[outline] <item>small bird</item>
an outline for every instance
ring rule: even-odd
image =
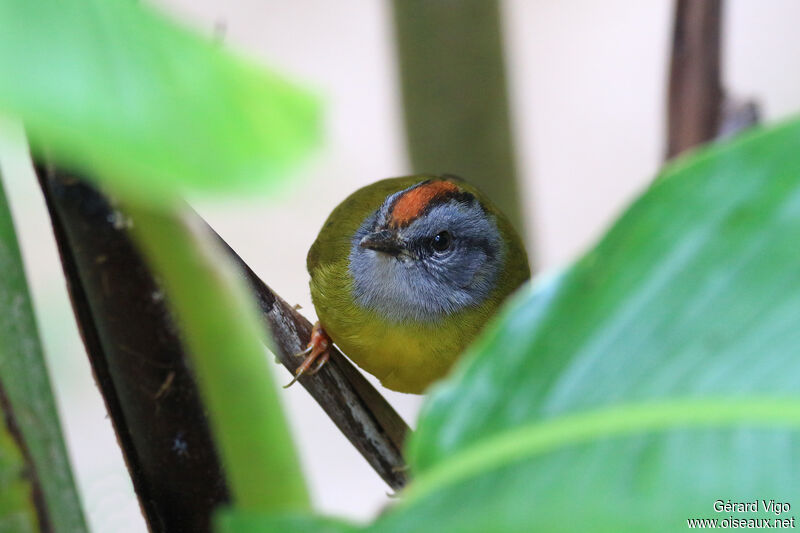
[[[505,216],[480,191],[459,178],[450,175],[401,177],[382,180],[354,192],[331,212],[307,256],[311,296],[319,318],[307,349],[299,355],[306,358],[297,370],[295,380],[304,373],[313,374],[329,359],[328,349],[333,342],[355,363],[378,378],[385,387],[405,393],[422,393],[431,382],[445,375],[464,348],[471,342],[509,294],[531,277],[524,244]]]

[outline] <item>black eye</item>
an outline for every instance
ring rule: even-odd
[[[450,247],[452,240],[450,235],[446,230],[435,235],[431,241],[431,245],[433,249],[438,252],[442,252],[446,250]]]

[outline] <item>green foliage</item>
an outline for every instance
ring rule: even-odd
[[[261,344],[262,330],[238,280],[234,279],[223,262],[170,214],[178,194],[186,190],[232,190],[261,182],[277,182],[308,150],[317,137],[317,105],[312,99],[280,78],[167,21],[142,4],[125,0],[13,0],[0,3],[0,109],[22,119],[35,149],[42,146],[58,165],[73,165],[106,184],[134,212],[138,239],[161,275],[184,332],[209,412],[235,503],[239,508],[264,510],[308,507],[308,498]],[[67,490],[63,501],[74,509],[61,515],[64,524],[81,511],[76,501],[66,501],[73,493]],[[30,389],[24,405],[36,403],[38,389]],[[19,342],[35,343],[35,331],[26,331]],[[56,419],[45,419],[51,432],[59,431]],[[2,367],[2,376],[10,381],[18,376]],[[16,309],[14,300],[0,305],[0,310]],[[21,323],[12,315],[13,325]]]
[[[308,508],[309,500],[302,474],[271,376],[270,364],[263,340],[263,328],[257,319],[253,302],[248,300],[243,284],[210,241],[210,236],[190,227],[175,214],[130,207],[136,237],[151,263],[160,274],[171,306],[180,325],[204,400],[231,491],[234,505],[239,509],[267,511]]]
[[[354,533],[360,530],[358,527],[335,520],[304,515],[294,514],[266,515],[262,513],[253,513],[225,510],[217,514],[215,524],[217,533]]]
[[[408,451],[415,479],[396,506],[365,530],[384,533],[425,531],[459,532],[663,532],[685,530],[688,518],[726,518],[733,513],[715,513],[714,500],[748,501],[796,496],[800,469],[800,397],[798,393],[800,330],[800,165],[800,122],[795,121],[676,162],[623,216],[597,246],[564,273],[523,291],[472,349],[453,376],[435,390],[425,406]],[[292,517],[263,518],[259,524],[234,530],[238,533],[280,531]],[[327,521],[318,523],[319,530],[347,532],[352,526]],[[300,531],[315,531],[313,522],[297,522]],[[762,512],[734,515],[747,518],[775,516]]]
[[[381,531],[414,531],[413,524],[437,523],[442,531],[672,531],[684,528],[689,517],[712,517],[715,499],[752,499],[797,494],[800,397],[796,386],[800,371],[796,348],[800,343],[800,247],[800,123],[795,121],[675,163],[620,219],[598,246],[565,272],[521,296],[471,351],[455,376],[436,391],[426,405],[408,454],[417,477],[404,505],[381,522]]]
[[[46,514],[51,517],[53,532],[75,533],[87,531],[62,437],[47,373],[13,224],[3,188],[0,182],[0,288],[0,532],[38,531],[34,510],[34,498],[31,473],[36,475],[43,495]],[[7,420],[12,420],[17,434],[11,435],[7,426]],[[26,455],[18,447],[18,443],[25,447]],[[21,439],[21,443],[15,442],[14,437]]]
[[[0,533],[32,533],[38,531],[38,525],[33,502],[30,496],[32,489],[30,481],[25,478],[25,462],[21,452],[6,426],[3,423],[0,427]],[[6,415],[0,408],[0,420],[4,419]]]
[[[124,0],[8,0],[0,3],[0,109],[21,117],[31,138],[47,146],[61,164],[73,164],[97,178],[113,180],[116,191],[150,203],[172,199],[174,193],[191,188],[209,191],[230,190],[261,182],[273,182],[305,153],[317,136],[317,107],[312,99],[278,77],[228,53],[224,49],[170,23],[139,2]]]
[[[686,528],[686,518],[721,517],[711,507],[716,499],[747,501],[798,494],[800,434],[800,360],[795,353],[800,343],[800,122],[795,121],[677,161],[624,215],[599,245],[566,271],[522,292],[472,349],[454,374],[429,398],[408,451],[415,480],[396,506],[364,529],[383,532],[591,531],[672,531]],[[235,508],[218,516],[220,532],[306,531],[353,532],[356,526],[306,515],[264,515],[308,506],[308,498],[260,341],[260,328],[239,284],[206,241],[168,211],[150,211],[141,204],[164,204],[185,188],[232,189],[254,180],[275,178],[300,156],[315,136],[314,103],[281,80],[166,22],[134,1],[10,1],[0,6],[0,107],[21,117],[35,140],[47,145],[59,161],[83,167],[105,180],[130,208],[138,238],[162,278],[191,352],[233,494]],[[74,531],[83,529],[50,395],[8,210],[0,214],[0,378],[35,464],[49,467],[39,471],[49,509]],[[20,476],[24,457],[5,428],[0,426],[0,530],[13,520],[32,530],[30,487]]]

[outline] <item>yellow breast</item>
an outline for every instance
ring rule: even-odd
[[[359,366],[379,379],[384,386],[397,391],[411,393],[421,393],[429,384],[445,375],[462,351],[475,336],[486,319],[489,311],[477,308],[453,315],[439,322],[429,323],[414,322],[405,324],[386,322],[372,312],[356,305],[350,293],[351,280],[346,274],[347,268],[321,267],[315,271],[310,284],[312,298],[323,328],[343,352]]]

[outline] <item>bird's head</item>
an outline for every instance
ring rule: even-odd
[[[363,222],[352,239],[349,257],[349,269],[354,282],[354,296],[357,303],[391,322],[417,321],[430,322],[468,307],[480,305],[492,292],[504,263],[504,245],[494,214],[487,209],[475,192],[467,192],[460,181],[442,178],[426,180],[388,196]]]

